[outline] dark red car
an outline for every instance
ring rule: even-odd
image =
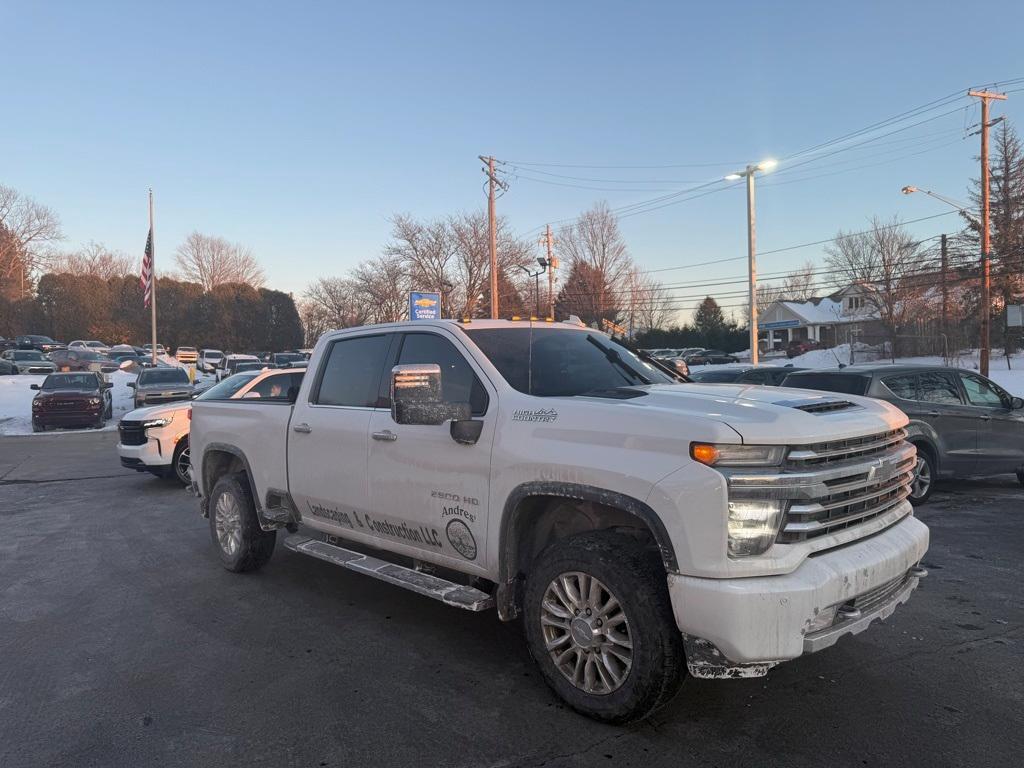
[[[50,353],[49,358],[57,367],[59,371],[69,372],[74,371],[90,371],[107,374],[118,370],[119,363],[104,354],[89,350],[73,349],[75,350],[60,350]]]
[[[110,391],[113,385],[103,381],[100,375],[92,372],[56,373],[48,375],[42,384],[32,384],[30,389],[37,390],[32,402],[32,424],[34,433],[44,431],[49,427],[86,426],[103,427],[112,414],[112,399]]]

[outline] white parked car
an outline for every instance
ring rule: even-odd
[[[217,368],[215,372],[217,381],[221,381],[239,371],[238,365],[245,363],[256,364],[249,369],[257,367],[262,368],[264,366],[256,356],[247,354],[230,354],[225,357],[221,366]]]
[[[190,463],[189,440],[192,400],[186,400],[137,409],[126,414],[118,424],[118,451],[122,465],[141,472],[146,471],[161,477],[175,478],[187,486],[191,481],[189,470]],[[246,397],[253,398],[280,399],[297,390],[305,370],[271,370],[237,373],[205,391],[196,399],[221,400]]]
[[[223,366],[225,355],[221,350],[211,349],[201,349],[199,353],[197,366],[201,372],[213,372],[218,368]]]
[[[110,351],[110,347],[102,342],[97,340],[76,340],[68,343],[68,350],[90,351],[100,353],[106,353]]]

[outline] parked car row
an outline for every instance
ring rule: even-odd
[[[184,485],[191,483],[190,473],[189,433],[191,422],[192,398],[136,409],[125,415],[118,425],[119,442],[118,451],[122,466],[163,477],[176,479]],[[195,399],[217,400],[242,398],[293,402],[305,370],[254,370],[235,373],[198,396]]]

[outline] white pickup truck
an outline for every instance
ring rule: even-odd
[[[685,675],[724,678],[762,675],[778,663],[820,650],[889,616],[917,588],[930,535],[906,501],[916,461],[914,447],[904,441],[905,414],[880,400],[768,387],[681,383],[665,369],[645,361],[598,332],[568,323],[419,321],[334,331],[320,338],[295,401],[201,400],[192,405],[192,479],[223,566],[235,572],[256,569],[270,560],[278,528],[290,531],[286,547],[472,611],[495,608],[503,621],[523,616],[526,640],[546,681],[572,708],[604,721],[625,722],[642,717],[673,697]]]

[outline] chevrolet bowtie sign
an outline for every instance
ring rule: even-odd
[[[435,320],[440,318],[440,296],[438,293],[416,292],[410,292],[410,319],[415,320]]]

